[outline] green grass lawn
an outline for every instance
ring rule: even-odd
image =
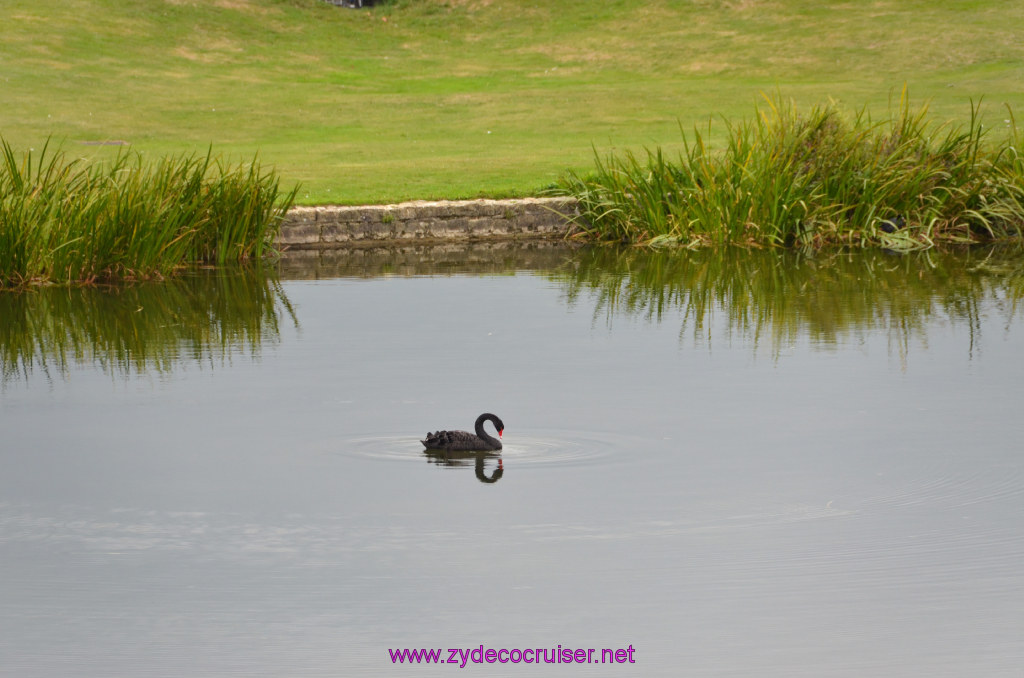
[[[365,203],[420,198],[532,195],[568,171],[593,167],[593,151],[680,146],[679,124],[688,129],[712,116],[749,117],[765,92],[781,94],[807,106],[833,98],[846,107],[882,112],[906,84],[915,103],[930,101],[934,119],[967,119],[971,100],[984,99],[985,122],[991,126],[1006,125],[1005,103],[1024,115],[1024,4],[1016,0],[852,0],[730,0],[400,0],[372,10],[346,10],[315,0],[4,0],[0,5],[0,133],[17,151],[40,146],[49,135],[71,155],[112,156],[115,149],[86,142],[122,140],[147,157],[213,150],[237,161],[259,158],[279,171],[283,188],[302,182],[298,203]]]

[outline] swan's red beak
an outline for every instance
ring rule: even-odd
[[[499,435],[499,438],[501,438],[503,434],[503,429],[502,429],[498,431]]]

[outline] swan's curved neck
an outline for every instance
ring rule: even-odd
[[[487,433],[484,428],[484,422],[491,421],[497,428],[499,420],[495,415],[486,413],[479,416],[475,423],[475,431],[476,435],[484,440],[494,448],[497,449],[501,447],[500,441]]]

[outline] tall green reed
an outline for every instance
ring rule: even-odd
[[[31,150],[18,157],[8,143],[0,137],[0,288],[16,287],[36,282],[75,282],[162,277],[189,262],[223,263],[261,257],[272,251],[273,241],[298,189],[284,193],[274,172],[262,170],[257,160],[232,166],[208,152],[205,156],[185,155],[146,163],[140,154],[130,151],[120,153],[109,163],[87,164],[45,144],[37,156]]]
[[[648,149],[644,158],[628,152],[603,158],[595,153],[596,169],[585,176],[573,172],[562,178],[556,192],[575,196],[580,204],[579,231],[585,237],[618,242],[691,245],[721,244],[821,246],[828,244],[876,245],[903,250],[926,248],[937,242],[968,242],[1017,236],[1024,228],[1024,163],[1019,152],[1022,138],[1013,123],[1005,141],[989,144],[976,105],[966,125],[930,123],[926,106],[912,111],[905,90],[889,119],[876,123],[864,110],[849,116],[833,104],[818,106],[803,115],[794,104],[770,98],[752,119],[736,123],[725,121],[725,146],[717,150],[710,144],[711,126],[683,135],[683,149],[676,161],[669,160],[662,148]]]

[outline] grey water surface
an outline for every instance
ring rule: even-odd
[[[288,257],[272,272],[195,272],[178,281],[112,290],[47,290],[0,297],[0,670],[4,676],[622,676],[1020,676],[1024,662],[1024,328],[1024,269],[1019,253],[990,250],[948,254],[655,253],[538,245],[327,253]],[[499,414],[506,426],[501,455],[427,455],[418,441],[429,430],[470,427],[484,410]],[[391,651],[461,648],[453,664],[396,665]],[[594,650],[594,663],[525,663],[558,648]],[[470,649],[519,650],[520,661],[473,662]],[[629,649],[634,663],[600,663],[601,649]]]

